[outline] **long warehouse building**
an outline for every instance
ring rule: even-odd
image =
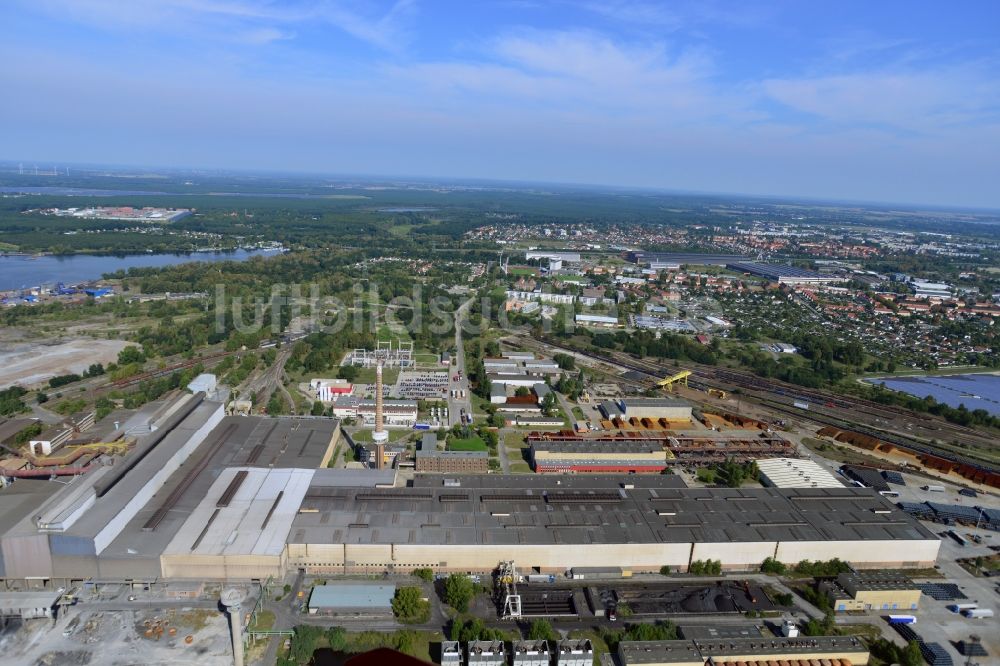
[[[288,536],[288,565],[316,573],[373,573],[430,567],[440,571],[489,571],[501,560],[515,560],[521,569],[560,573],[574,567],[619,566],[638,571],[658,571],[663,564],[682,572],[695,560],[720,560],[727,570],[754,570],[769,556],[788,563],[837,557],[859,568],[913,568],[933,565],[941,540],[870,489],[688,489],[676,475],[521,476],[483,475],[445,478],[417,476],[411,487],[376,490],[341,488],[333,492],[310,488]]]
[[[325,469],[340,441],[339,423],[333,419],[272,418],[224,416],[222,404],[197,393],[151,406],[134,450],[110,465],[99,465],[65,485],[23,478],[0,490],[0,583],[11,589],[78,584],[85,580],[130,582],[181,579],[246,581],[281,576],[300,568],[313,573],[379,573],[429,567],[439,571],[486,572],[503,560],[515,560],[519,568],[557,574],[578,567],[621,567],[640,572],[659,571],[663,564],[684,572],[694,560],[720,560],[726,570],[754,570],[769,556],[788,563],[837,557],[859,568],[910,568],[932,566],[941,541],[912,517],[868,488],[748,489],[688,488],[678,476],[655,474],[535,475],[418,475],[405,486],[398,485],[394,470]],[[131,433],[140,430],[132,420],[126,424]],[[658,450],[662,442],[638,443]]]

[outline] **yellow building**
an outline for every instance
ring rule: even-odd
[[[908,577],[889,573],[845,573],[839,575],[836,580],[823,583],[821,587],[830,600],[832,606],[837,612],[858,611],[881,611],[914,610],[918,608],[921,592]]]

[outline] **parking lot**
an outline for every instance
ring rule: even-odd
[[[447,372],[427,371],[401,371],[393,390],[393,396],[400,399],[423,400],[442,400],[447,399],[449,379]]]

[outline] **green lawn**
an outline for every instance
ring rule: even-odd
[[[269,610],[262,610],[257,615],[256,622],[251,624],[249,628],[250,631],[265,631],[269,630],[274,626],[275,618],[274,612]]]
[[[354,382],[360,384],[375,384],[375,368],[359,368],[357,377]],[[398,377],[400,370],[397,368],[383,368],[383,385],[389,385],[394,384]]]
[[[509,465],[510,471],[512,473],[531,473],[531,469],[528,463],[524,462],[515,462],[511,461]]]
[[[454,439],[449,441],[446,448],[451,451],[487,451],[487,447],[482,438],[475,436],[475,437],[464,439]]]
[[[521,432],[508,432],[504,434],[503,439],[504,445],[509,449],[519,450],[526,447],[525,434]]]

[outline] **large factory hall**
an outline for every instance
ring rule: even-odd
[[[859,568],[914,568],[934,565],[940,539],[870,488],[742,489],[689,488],[674,475],[460,475],[420,474],[404,484],[394,470],[326,469],[342,435],[337,420],[325,418],[226,416],[223,404],[198,393],[174,396],[139,413],[123,426],[136,440],[128,452],[77,476],[55,480],[23,478],[0,490],[0,577],[8,590],[91,581],[152,581],[182,579],[245,581],[281,577],[300,569],[310,573],[372,573],[430,567],[440,571],[491,571],[500,561],[515,560],[521,570],[557,573],[575,567],[626,566],[635,571],[686,570],[693,560],[719,560],[727,570],[751,570],[769,556],[785,562],[839,558]]]

